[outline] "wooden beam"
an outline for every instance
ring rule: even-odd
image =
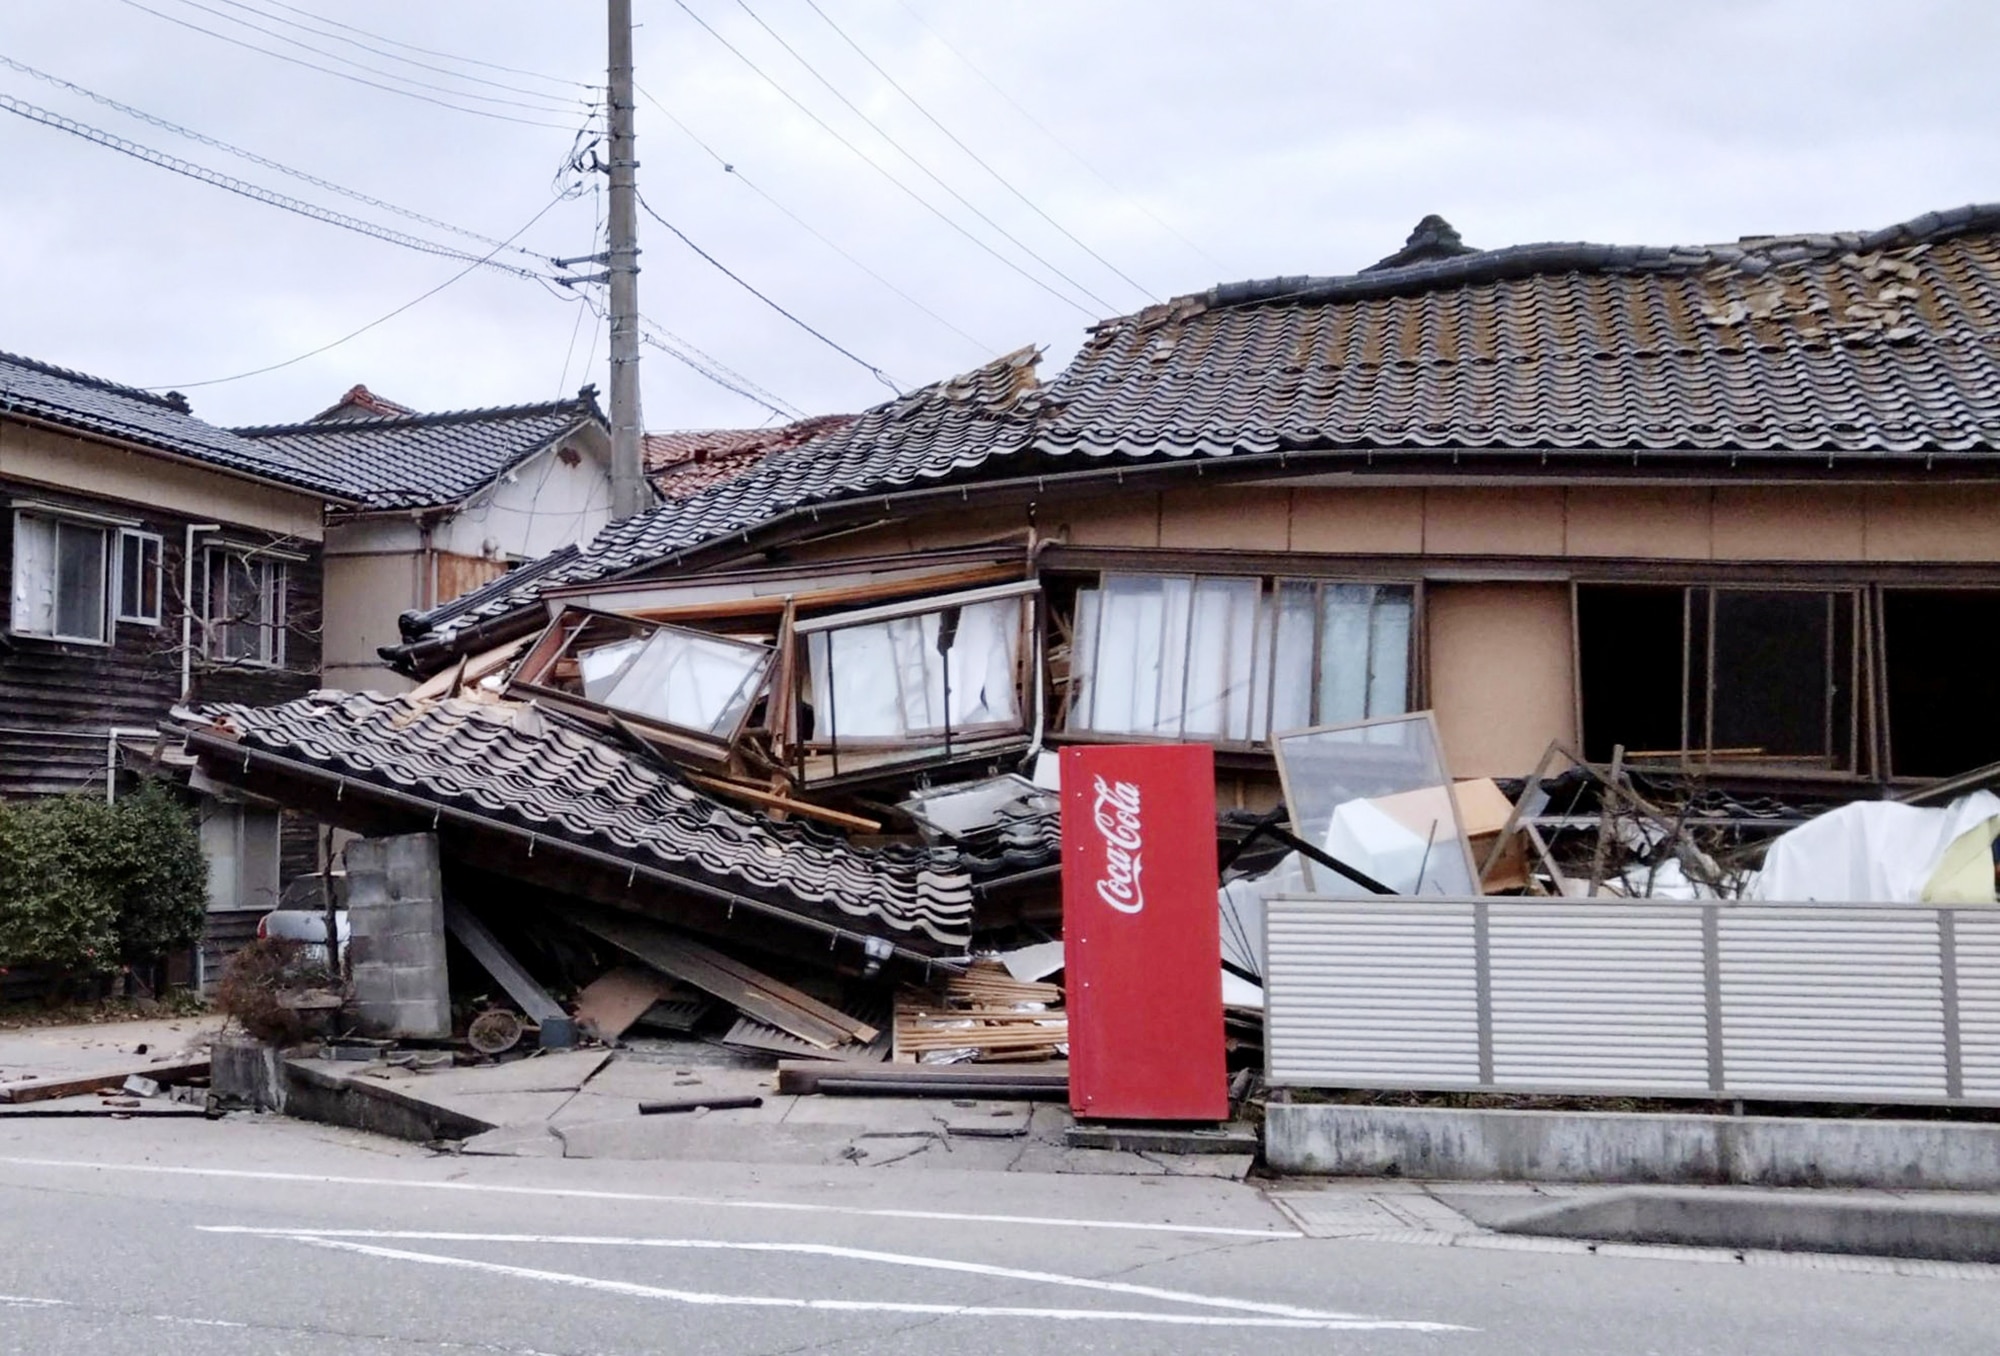
[[[21,1078],[0,1084],[0,1103],[17,1105],[93,1093],[101,1089],[120,1088],[127,1077],[137,1074],[165,1085],[209,1074],[211,1061],[204,1057],[199,1060],[165,1064],[134,1062],[93,1073],[78,1075],[54,1075],[42,1078]]]
[[[744,801],[768,809],[779,810],[828,823],[855,833],[879,834],[884,826],[878,821],[834,810],[726,779],[707,776],[683,770],[681,774],[691,784],[714,794]]]

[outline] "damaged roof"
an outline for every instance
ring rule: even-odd
[[[246,753],[261,755],[267,771],[282,778],[288,768],[320,780],[339,778],[347,795],[377,787],[502,828],[537,834],[552,849],[566,842],[590,847],[638,867],[780,910],[802,921],[857,936],[878,936],[926,954],[957,953],[970,941],[973,867],[952,849],[890,846],[861,848],[801,821],[782,822],[731,808],[696,791],[655,760],[522,704],[320,692],[275,706],[213,705],[194,711],[189,750],[206,755],[218,780],[234,780]],[[1027,866],[1029,843],[1016,840],[1009,860],[979,866]]]
[[[330,477],[370,511],[459,505],[506,471],[580,427],[606,424],[593,387],[586,387],[572,400],[431,414],[366,413],[350,391],[341,404],[304,424],[252,427],[234,431],[239,436]]]
[[[1360,273],[1338,277],[1289,277],[1226,285],[1103,324],[1054,387],[1036,450],[1053,457],[1214,457],[1319,449],[1798,454],[1989,454],[2000,449],[2000,205],[1959,208],[1870,233],[1751,238],[1729,245],[1671,248],[1546,244],[1471,251],[1443,219],[1425,218],[1403,251]]]
[[[689,430],[645,434],[643,442],[644,469],[664,502],[679,502],[749,472],[768,457],[850,424],[858,415],[826,415],[809,418],[776,428]]]
[[[179,393],[158,394],[15,355],[0,353],[0,414],[18,414],[78,432],[105,436],[227,471],[338,500],[348,499],[335,477],[279,448],[264,445],[195,417]]]
[[[1029,442],[1038,387],[1035,372],[1039,351],[1026,347],[970,373],[915,390],[761,460],[751,471],[688,498],[609,525],[587,544],[563,548],[421,616],[405,618],[405,636],[444,638],[536,603],[544,588],[617,576],[768,521],[788,511],[903,489],[1020,454]]]

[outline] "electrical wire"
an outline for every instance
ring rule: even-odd
[[[288,196],[165,153],[0,93],[0,109],[197,181],[305,217],[419,252],[465,261],[538,281],[544,274],[498,260],[499,247],[480,257],[466,250],[422,238]]]
[[[138,120],[373,208],[487,245],[502,244],[490,237],[364,194],[144,111],[0,54],[0,65],[85,98]],[[517,248],[516,252],[540,260],[533,252]]]
[[[390,93],[468,114],[521,125],[569,130],[565,124],[523,118],[490,110],[469,108],[411,90],[370,80],[323,66],[216,32],[187,20],[166,14],[133,0],[121,0],[124,4],[172,24],[291,64]]]
[[[695,12],[684,0],[673,0],[677,7],[801,113],[849,151],[866,163],[901,192],[975,246],[1033,285],[1092,320],[1099,319],[1099,313],[1066,295],[1000,252],[907,185],[879,162],[820,117]]]
[[[986,225],[1026,255],[1104,310],[1114,310],[1112,305],[1031,247],[982,210],[893,137],[884,127],[849,98],[750,7],[747,0],[736,0],[736,4],[837,100],[929,179]]]
[[[1001,350],[973,336],[902,289],[854,255],[748,178],[737,165],[722,155],[645,88],[635,83],[635,89],[692,142],[715,161],[721,169],[795,224],[889,291],[929,318],[958,336],[990,358],[1000,356]]]
[[[217,0],[217,2],[312,36],[345,44],[387,59],[446,76],[455,80],[524,95],[536,100],[560,104],[561,100],[546,91],[530,89],[452,70],[446,67],[400,55],[381,47],[275,14],[238,0]],[[321,22],[326,22],[306,11],[280,6]],[[593,88],[576,81],[581,88]]]
[[[841,40],[924,118],[999,184],[1035,214],[1105,268],[1150,300],[1158,303],[1158,296],[1053,218],[934,115],[826,13],[816,0],[805,0],[806,4]]]
[[[1012,96],[968,56],[933,26],[906,0],[898,0],[899,5],[929,34],[1042,135],[1103,184],[1196,254],[1226,275],[1231,270],[1212,254],[1154,212],[1140,199],[1114,182],[1066,141],[1034,115],[1030,109]]]
[[[534,92],[534,102],[503,98],[437,84],[395,71],[381,69],[227,13],[199,0],[177,0],[181,5],[328,60],[407,85],[430,90],[457,98],[539,112],[559,114],[567,110],[559,97]],[[232,0],[219,1],[268,19],[273,17]],[[292,21],[275,20],[284,24]]]
[[[751,284],[697,244],[676,226],[657,213],[642,194],[636,194],[639,204],[649,217],[669,231],[691,250],[718,271],[783,317],[827,347],[863,368],[899,396],[904,392],[902,386],[890,377],[878,366],[863,359],[806,322]]]
[[[306,16],[331,27],[373,38],[391,45],[430,56],[564,85],[576,85],[586,89],[599,90],[599,86],[533,71],[432,49],[405,42],[334,20],[277,0],[265,0],[275,8]]]
[[[504,242],[484,257],[475,259],[450,277],[395,309],[328,343],[284,361],[229,376],[199,381],[150,386],[148,390],[188,390],[232,382],[287,368],[338,347],[404,313],[448,288],[491,260],[493,256],[532,227],[564,198],[559,196],[543,206]]]

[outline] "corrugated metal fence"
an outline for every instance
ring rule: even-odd
[[[1267,1073],[1273,1086],[1644,1095],[1846,1101],[2000,1103],[2000,910],[1993,907],[1414,899],[1363,901],[1301,896],[1270,900],[1266,920]]]

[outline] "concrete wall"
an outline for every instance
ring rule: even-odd
[[[1533,767],[1552,738],[1576,748],[1570,588],[1562,584],[1428,584],[1425,601],[1428,619],[1430,700],[1456,776],[1520,776]]]
[[[433,539],[434,549],[455,555],[499,560],[536,558],[562,546],[592,538],[609,520],[611,491],[608,465],[584,441],[572,439],[519,465],[492,487],[474,496],[456,516],[438,526]]]
[[[397,616],[419,605],[416,573],[422,558],[417,552],[398,554],[337,554],[330,550],[325,560],[325,615],[323,681],[328,688],[391,693],[408,690],[412,683],[387,669],[377,654],[377,647],[400,643]],[[336,544],[347,529],[337,524],[329,531]]]
[[[346,844],[343,903],[349,912],[353,998],[349,1010],[359,1026],[372,1035],[448,1038],[451,1024],[438,841],[431,833],[390,837],[357,839]]]

